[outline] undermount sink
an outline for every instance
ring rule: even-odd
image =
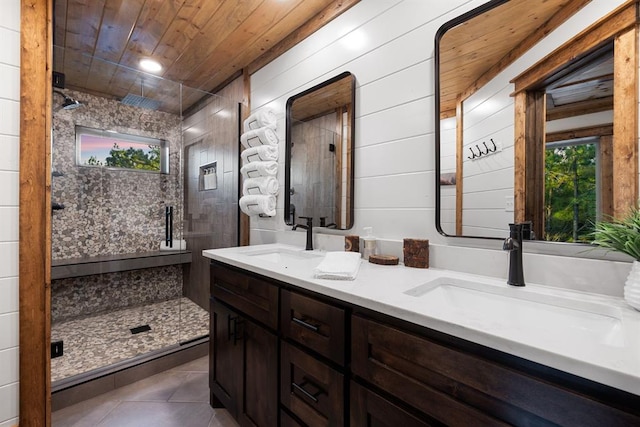
[[[281,247],[274,247],[276,248],[261,249],[249,251],[243,254],[254,259],[266,261],[275,264],[283,266],[286,268],[290,267],[299,266],[310,267],[310,264],[318,264],[324,256],[323,253]]]
[[[600,303],[547,294],[528,287],[516,288],[505,285],[474,282],[452,277],[441,277],[408,290],[403,293],[420,300],[420,307],[426,310],[432,315],[443,320],[454,320],[459,324],[473,329],[495,332],[499,331],[501,335],[519,338],[526,336],[527,340],[543,345],[564,348],[579,343],[598,343],[616,347],[624,346],[624,340],[622,316],[618,308]]]

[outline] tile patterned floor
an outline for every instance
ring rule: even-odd
[[[208,358],[204,357],[194,361],[115,390],[94,398],[52,413],[52,427],[226,427],[238,427],[226,409],[214,409],[209,406],[208,371]]]
[[[172,345],[209,334],[209,314],[186,297],[140,307],[124,309],[85,318],[57,323],[52,326],[52,341],[64,340],[64,355],[51,360],[52,382],[89,371]],[[133,335],[129,329],[146,324],[152,327],[150,331]]]

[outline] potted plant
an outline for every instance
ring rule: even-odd
[[[637,207],[630,210],[629,215],[621,219],[613,219],[608,222],[603,221],[596,224],[594,234],[594,244],[608,249],[613,251],[625,253],[634,259],[633,265],[625,283],[624,292],[624,297],[628,304],[640,311],[640,211]]]

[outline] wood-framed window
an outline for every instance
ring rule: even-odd
[[[532,221],[536,235],[542,235],[544,227],[544,192],[541,185],[544,177],[544,148],[548,136],[545,129],[547,118],[544,88],[564,69],[573,66],[590,54],[608,44],[613,45],[613,124],[608,147],[609,165],[602,174],[609,173],[611,177],[600,181],[603,186],[611,185],[610,201],[606,195],[601,204],[611,206],[603,211],[613,216],[625,215],[638,199],[638,2],[627,3],[582,32],[513,80],[515,87],[515,188],[514,194],[515,222]]]

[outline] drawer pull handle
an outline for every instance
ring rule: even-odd
[[[292,317],[292,321],[302,326],[315,332],[319,332],[319,327],[317,326],[304,321],[304,320],[294,317]]]
[[[317,392],[313,394],[308,391],[303,387],[311,382],[306,380],[300,384],[298,384],[294,382],[291,383],[292,386],[303,394],[310,399],[315,403],[318,403],[318,398],[316,397],[323,393],[323,391],[317,386],[315,387],[319,390]]]

